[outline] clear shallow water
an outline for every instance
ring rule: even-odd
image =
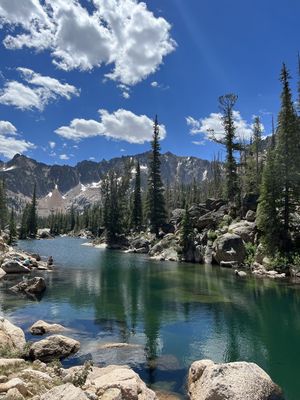
[[[95,363],[103,365],[112,363],[130,364],[150,386],[184,394],[187,371],[191,363],[196,359],[209,358],[217,362],[243,360],[256,362],[270,374],[274,381],[283,387],[288,400],[300,400],[300,386],[300,287],[267,280],[239,279],[230,271],[215,267],[150,261],[147,257],[82,246],[83,240],[68,238],[60,238],[53,240],[19,242],[20,247],[31,252],[38,252],[43,256],[53,255],[57,267],[54,272],[37,274],[46,277],[48,288],[41,302],[34,302],[9,292],[8,288],[21,278],[15,277],[0,281],[0,314],[9,317],[26,331],[33,322],[39,319],[63,324],[73,330],[67,334],[81,341],[80,353],[66,361],[66,365],[74,365],[92,357]],[[127,342],[134,346],[118,349],[102,349],[102,343]],[[35,340],[27,331],[28,340]]]

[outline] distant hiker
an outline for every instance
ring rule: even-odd
[[[53,265],[53,258],[51,255],[48,259],[47,264],[49,266]]]

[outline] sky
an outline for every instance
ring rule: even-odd
[[[218,105],[218,97],[227,93],[236,93],[238,97],[234,114],[238,136],[246,140],[251,136],[251,126],[255,115],[260,116],[265,135],[270,134],[272,114],[276,120],[280,104],[280,85],[279,76],[282,63],[286,63],[293,78],[291,82],[296,100],[297,76],[297,56],[300,45],[300,2],[296,0],[147,0],[143,2],[131,0],[0,0],[0,159],[7,160],[18,152],[49,164],[74,164],[88,159],[97,161],[147,151],[150,147],[153,117],[158,114],[162,152],[170,151],[178,155],[195,156],[208,160],[218,153],[224,158],[224,149],[210,140],[209,133],[212,128],[219,139],[223,134]]]

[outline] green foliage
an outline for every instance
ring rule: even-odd
[[[150,169],[148,179],[148,185],[147,204],[148,216],[151,228],[154,233],[158,236],[159,230],[160,227],[165,224],[166,220],[166,214],[163,184],[162,184],[160,168],[161,164],[160,158],[159,129],[158,121],[156,116],[154,124],[154,128],[153,139],[151,144],[152,150],[150,162]]]
[[[230,225],[231,224],[233,220],[232,218],[229,214],[225,214],[223,218],[219,225],[220,230],[221,229],[225,227]]]
[[[182,221],[181,230],[180,244],[182,248],[182,252],[184,256],[187,252],[194,246],[194,241],[193,228],[190,219],[190,217],[188,209],[186,208],[184,216]]]
[[[132,227],[135,231],[139,231],[141,228],[143,220],[142,200],[141,193],[141,179],[140,166],[139,162],[137,162],[136,169],[135,184],[133,196],[133,205],[131,221],[131,225]]]
[[[91,371],[92,371],[93,367],[93,362],[91,361],[86,361],[84,364],[83,368],[75,372],[72,382],[76,387],[83,387],[86,382],[88,376]]]
[[[222,123],[224,128],[225,136],[223,140],[215,140],[221,144],[225,145],[226,151],[226,163],[225,161],[226,176],[225,197],[233,204],[239,204],[239,190],[237,168],[237,163],[233,152],[240,150],[241,148],[240,144],[236,142],[236,131],[233,114],[233,109],[237,100],[237,95],[233,94],[227,94],[220,97],[219,100],[219,105],[222,115]]]
[[[17,234],[15,219],[15,216],[14,211],[15,210],[11,209],[9,225],[9,238],[8,243],[9,245],[13,244],[16,238]]]
[[[0,179],[0,230],[5,228],[7,223],[7,214],[8,216],[6,193],[5,182],[3,178],[1,181]]]
[[[246,254],[245,261],[244,261],[246,265],[250,267],[254,262],[255,260],[255,256],[257,248],[258,247],[250,242],[245,244]]]
[[[213,241],[215,241],[216,240],[218,236],[216,232],[212,230],[209,230],[207,234],[208,240]]]

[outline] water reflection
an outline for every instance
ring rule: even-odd
[[[129,363],[152,385],[170,389],[178,392],[183,391],[187,369],[192,361],[202,358],[210,358],[216,361],[248,360],[256,362],[269,372],[275,381],[283,386],[290,400],[299,399],[300,385],[297,375],[300,347],[298,339],[300,331],[299,302],[299,291],[297,287],[268,280],[239,279],[230,271],[204,266],[170,263],[151,262],[146,257],[107,251],[80,246],[80,240],[63,238],[53,241],[24,242],[22,246],[46,256],[52,253],[58,266],[54,273],[40,274],[46,276],[48,288],[41,303],[33,303],[9,293],[8,287],[13,285],[14,278],[0,282],[1,313],[12,317],[26,329],[33,322],[38,319],[52,320],[72,328],[72,334],[82,342],[80,357],[90,355],[100,364],[117,363]],[[115,349],[104,349],[100,346],[105,342],[126,342],[137,346]]]

